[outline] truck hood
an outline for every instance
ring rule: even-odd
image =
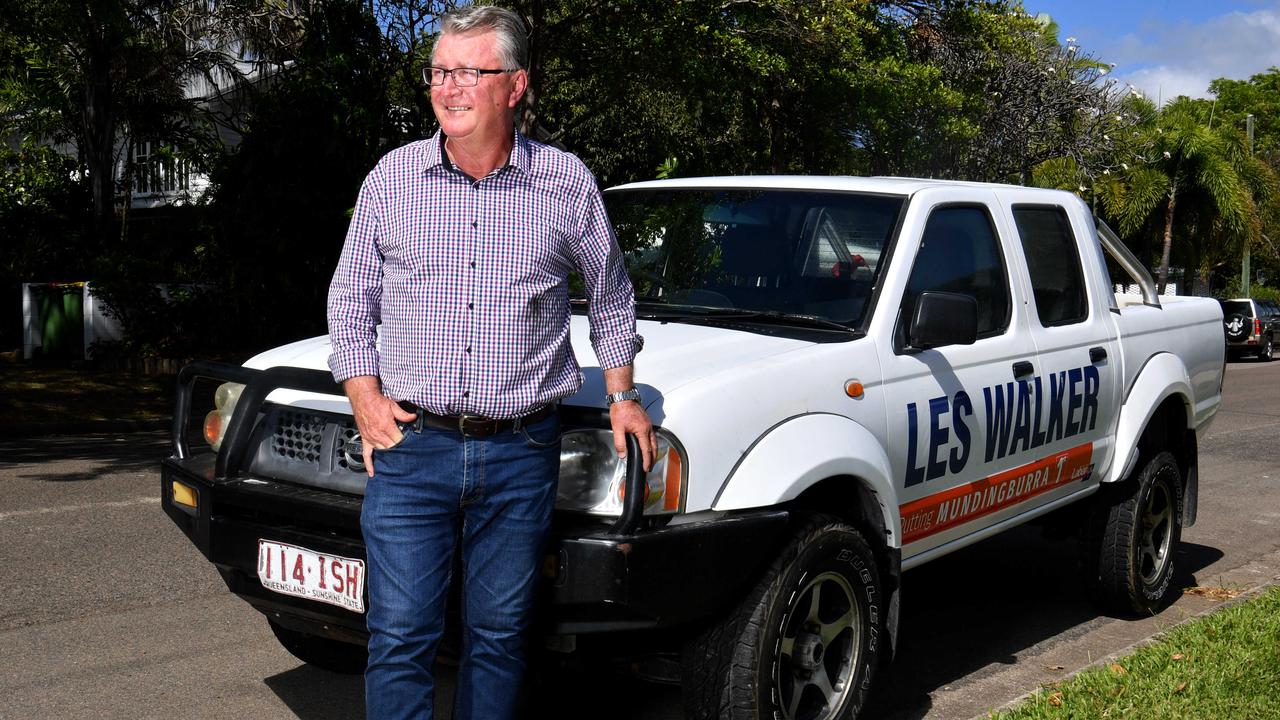
[[[779,337],[707,325],[639,320],[636,328],[644,338],[644,348],[635,361],[636,380],[647,404],[685,385],[732,368],[814,345],[810,341]],[[603,375],[589,340],[589,325],[586,317],[574,315],[571,322],[571,341],[574,352],[583,369],[584,381],[582,388],[564,402],[574,405],[604,407]],[[327,370],[331,346],[327,335],[296,342],[269,350],[248,360],[244,366],[258,369],[285,366]],[[312,407],[316,409],[348,411],[344,400],[339,408],[334,405],[331,397],[292,391],[275,391],[270,396],[271,401]]]

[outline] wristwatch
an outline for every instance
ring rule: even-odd
[[[641,396],[639,389],[633,387],[631,389],[606,395],[606,402],[608,406],[618,402],[627,401],[635,401],[640,402]]]

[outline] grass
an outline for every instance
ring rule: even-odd
[[[4,402],[0,402],[0,427],[18,427],[99,420],[152,420],[168,418],[172,415],[174,377],[68,368],[36,367],[18,364],[0,364],[0,385],[3,389]]]
[[[991,715],[999,720],[1025,720],[1046,718],[1152,720],[1174,718],[1236,719],[1247,720],[1280,718],[1280,588],[1273,588],[1259,596],[1175,628],[1129,656],[1102,667],[1089,669],[1066,681],[1046,686],[1013,710]]]

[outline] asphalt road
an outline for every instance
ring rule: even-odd
[[[157,460],[168,452],[162,433],[142,433],[119,436],[52,437],[0,443],[0,706],[0,718],[218,718],[319,720],[363,717],[361,680],[306,667],[279,648],[260,615],[226,592],[218,576],[159,509]],[[1007,533],[906,574],[899,657],[867,715],[884,718],[968,718],[982,715],[1039,686],[1129,647],[1221,601],[1187,594],[1158,616],[1137,621],[1100,616],[1079,588],[1072,543],[1046,540],[1036,528]],[[1175,582],[1181,586],[1211,586],[1239,590],[1274,581],[1280,571],[1280,364],[1245,361],[1229,365],[1225,405],[1201,450],[1200,520],[1185,532]],[[597,668],[588,675],[568,675],[538,716],[667,719],[679,718],[679,688],[623,678]]]

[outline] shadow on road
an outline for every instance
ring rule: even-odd
[[[679,708],[679,688],[651,683],[620,675],[610,667],[580,668],[563,672],[538,674],[531,681],[521,717],[530,720],[553,718],[557,720],[598,720],[604,716],[612,720],[654,720],[655,696],[664,696],[662,717],[672,717],[670,708]],[[336,674],[302,665],[294,669],[266,678],[265,683],[300,720],[360,720],[365,717],[363,682],[361,676]],[[448,720],[451,716],[456,669],[448,666],[438,666],[435,718]]]
[[[365,717],[363,679],[361,675],[342,675],[304,665],[266,678],[264,682],[300,720],[358,720]]]
[[[1025,526],[960,551],[905,574],[898,656],[864,715],[887,720],[912,720],[925,716],[931,707],[929,694],[987,666],[1014,664],[1018,654],[1043,642],[1069,639],[1108,619],[1099,612],[1081,585],[1075,542],[1044,539],[1039,528]],[[523,717],[594,720],[605,715],[615,720],[639,720],[679,716],[680,688],[628,678],[606,664],[594,667],[569,664],[555,671],[539,673]],[[267,679],[266,684],[303,720],[363,717],[363,689],[359,677],[337,675],[303,666]],[[1217,548],[1182,542],[1176,562],[1175,589],[1197,585],[1195,573],[1224,556]],[[448,719],[453,668],[442,668],[436,717]]]
[[[926,716],[931,706],[929,694],[988,666],[1015,664],[1018,654],[1045,641],[1071,639],[1105,617],[1087,595],[1081,581],[1076,542],[1045,539],[1037,527],[1023,526],[905,573],[898,654],[865,714],[888,720],[912,720]],[[1182,542],[1175,563],[1174,589],[1196,585],[1195,573],[1223,556],[1217,548]]]
[[[139,472],[155,470],[163,458],[171,452],[166,432],[161,431],[110,434],[50,436],[0,443],[0,469],[17,465],[72,461],[90,464],[72,471],[55,474],[43,472],[26,475],[16,474],[10,477],[26,479],[37,479],[44,482],[75,482],[96,479],[106,472]]]

